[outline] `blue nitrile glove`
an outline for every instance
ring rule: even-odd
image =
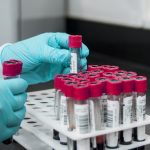
[[[0,142],[1,142],[9,138],[14,134],[16,133],[19,128],[20,124],[23,119],[25,115],[25,108],[24,104],[26,100],[27,96],[27,95],[25,92],[25,91],[27,87],[27,83],[25,80],[21,79],[17,78],[19,79],[10,79],[6,80],[0,79]]]
[[[10,59],[15,59],[20,60],[23,62],[23,66],[22,77],[23,78],[28,81],[29,84],[35,84],[41,82],[45,82],[53,79],[56,74],[60,74],[62,73],[66,74],[70,72],[70,61],[71,55],[68,46],[68,37],[69,35],[65,33],[45,33],[40,35],[39,35],[16,43],[11,45],[6,46],[3,50],[1,55],[1,59],[2,61]],[[83,71],[87,68],[87,62],[86,58],[89,54],[89,50],[83,43],[82,48],[82,49],[80,53],[81,60],[80,65]]]

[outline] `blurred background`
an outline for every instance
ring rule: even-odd
[[[90,51],[90,55],[88,58],[88,64],[111,64],[118,65],[124,69],[136,71],[140,74],[150,77],[150,69],[149,67],[150,63],[149,59],[150,49],[150,1],[148,0],[105,0],[4,0],[0,0],[0,45],[8,42],[11,43],[31,37],[44,32],[66,32],[72,34],[82,34],[84,43],[89,47]],[[48,88],[52,87],[52,83],[45,83],[43,84],[35,85],[30,87],[28,91],[35,90],[39,90]],[[148,114],[150,111],[150,103],[147,99]],[[150,97],[148,89],[148,100]],[[150,88],[150,82],[149,85]]]

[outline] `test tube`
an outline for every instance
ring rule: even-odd
[[[68,78],[61,78],[60,82],[61,88],[60,87],[61,92],[60,101],[60,123],[61,127],[66,128],[68,127],[68,122],[67,107],[67,100],[68,100],[66,96],[65,95],[65,83],[69,81],[69,82],[73,79],[71,79],[67,77]],[[60,133],[59,134],[60,140],[60,144],[65,145],[67,145],[67,137]]]
[[[120,97],[122,90],[122,82],[116,79],[111,79],[107,81],[107,91],[108,95],[107,106],[107,127],[111,128],[118,127],[119,125],[119,121],[120,105]],[[106,146],[109,148],[113,149],[118,147],[118,139],[119,135],[118,132],[114,132],[114,133],[107,134],[106,137]]]
[[[60,75],[60,74],[56,76],[54,80],[55,95],[54,104],[54,111],[56,119],[56,120],[60,120],[60,104],[61,92],[60,87],[61,89],[60,85],[60,81],[62,77],[63,78],[66,76],[64,75]],[[53,139],[58,140],[60,140],[59,136],[59,132],[55,130],[53,130]]]
[[[90,87],[90,97],[89,101],[90,109],[90,120],[91,130],[93,131],[100,130],[104,127],[103,123],[104,125],[104,119],[102,118],[103,116],[103,114],[100,102],[102,94],[101,86],[101,82],[96,81],[94,82],[89,83]],[[98,149],[99,150],[103,150],[104,148],[104,140],[100,140],[104,136],[102,136],[98,137],[100,136],[92,138],[92,146],[93,150],[96,150],[101,147],[101,149]]]
[[[89,106],[88,102],[89,94],[89,87],[86,83],[86,85],[80,84],[76,85],[73,88],[74,92],[73,90],[74,107],[75,119],[75,124],[76,132],[82,134],[88,133],[90,131],[89,118]]]
[[[9,61],[4,61],[2,65],[3,66],[3,70],[2,74],[3,72],[3,77],[5,80],[15,78],[19,78],[22,70],[22,62],[18,60],[7,60]],[[7,145],[12,143],[13,142],[13,138],[12,137],[2,142],[5,144],[7,144]]]
[[[74,107],[73,92],[73,86],[78,84],[78,82],[73,81],[69,81],[65,83],[65,93],[64,93],[67,99],[67,108],[68,124],[68,131],[73,131],[75,128],[75,122]],[[68,150],[76,150],[76,142],[68,138],[67,140],[68,144]]]
[[[70,35],[69,38],[69,48],[71,52],[71,73],[75,73],[80,72],[80,50],[82,47],[82,36],[80,35]]]
[[[76,133],[79,134],[85,134],[90,132],[89,115],[89,105],[88,101],[89,95],[89,88],[88,84],[78,84],[73,87],[74,92],[73,93],[74,105],[75,121],[75,125]],[[81,141],[77,141],[77,149],[83,150],[81,149],[83,148],[89,150],[90,150],[90,139],[85,139]],[[84,143],[86,144],[83,144]]]
[[[147,78],[144,76],[137,76],[135,79],[135,91],[137,92],[136,103],[136,118],[137,122],[141,122],[145,120],[146,108],[146,99],[147,83]],[[145,140],[145,126],[143,126],[135,128],[134,137],[136,141],[140,142]]]
[[[133,93],[132,95],[134,83],[133,79],[132,79],[128,77],[123,77],[125,78],[122,78],[123,91],[123,95],[121,96],[123,96],[120,102],[121,112],[120,111],[121,117],[120,117],[121,119],[121,124],[128,125],[132,123],[132,111],[133,97]],[[120,134],[120,140],[121,144],[126,145],[128,145],[132,143],[132,129],[126,129],[128,130],[121,131]]]

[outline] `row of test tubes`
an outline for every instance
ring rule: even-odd
[[[119,124],[128,125],[135,121],[141,122],[145,120],[146,102],[147,77],[143,76],[139,76],[136,72],[129,72],[121,69],[117,66],[105,65],[88,65],[88,71],[76,73],[71,73],[67,75],[56,75],[54,82],[54,86],[56,91],[55,98],[55,109],[56,119],[59,120],[61,128],[67,128],[71,132],[75,132],[75,134],[84,134],[89,133],[94,131],[103,130],[109,128],[119,127]],[[98,136],[94,138],[91,138],[90,147],[94,150],[104,150],[105,147],[113,149],[118,148],[119,144],[127,145],[132,144],[133,140],[140,142],[145,140],[145,126],[143,126],[133,129],[128,129],[120,132],[111,133],[106,135]],[[61,144],[67,145],[68,139],[63,135],[54,130],[54,139],[59,140]],[[75,145],[73,148],[67,148],[70,149],[76,149]]]

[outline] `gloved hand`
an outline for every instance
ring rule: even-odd
[[[12,79],[6,80],[0,79],[0,142],[1,142],[9,138],[14,134],[16,133],[19,128],[20,124],[23,119],[25,115],[25,108],[24,104],[26,100],[27,96],[25,92],[25,91],[27,87],[27,83],[25,80],[21,79]]]
[[[45,33],[19,42],[5,47],[2,52],[1,54],[1,58],[2,62],[5,60],[11,59],[15,59],[20,60],[23,62],[23,66],[22,77],[23,78],[28,81],[29,84],[35,84],[41,82],[45,82],[53,79],[56,74],[62,74],[60,73],[66,74],[70,72],[70,61],[71,55],[68,46],[68,37],[69,35],[65,33]],[[86,58],[89,54],[89,51],[87,47],[83,44],[82,45],[82,50],[80,51],[80,55],[81,59],[80,64],[82,70],[86,70],[87,66],[87,62]]]

